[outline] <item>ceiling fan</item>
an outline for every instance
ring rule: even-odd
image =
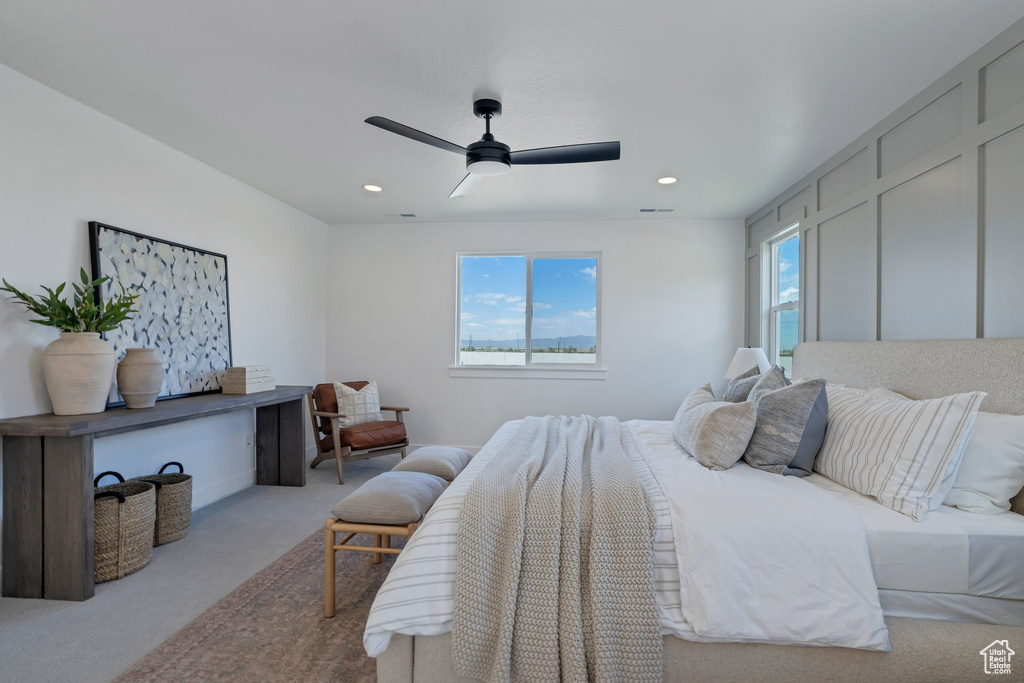
[[[492,99],[481,99],[474,102],[473,111],[476,116],[485,119],[486,125],[485,133],[479,141],[463,147],[404,125],[383,117],[375,116],[367,118],[365,122],[383,129],[423,143],[465,156],[468,173],[448,198],[462,197],[470,194],[480,183],[483,177],[504,175],[510,171],[512,165],[561,164],[618,160],[620,156],[620,141],[580,144],[513,151],[506,145],[496,140],[490,131],[491,119],[501,115],[501,103]]]

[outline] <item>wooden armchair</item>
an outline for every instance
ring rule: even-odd
[[[319,438],[315,439],[317,454],[309,467],[314,468],[322,461],[333,458],[337,465],[339,484],[343,484],[343,460],[358,460],[397,453],[405,457],[409,442],[402,414],[410,409],[402,407],[381,406],[381,411],[394,411],[396,420],[362,423],[343,428],[339,424],[339,419],[345,415],[338,413],[337,398],[333,383],[321,383],[307,397],[314,432]],[[369,383],[364,381],[344,382],[344,384],[358,391]]]

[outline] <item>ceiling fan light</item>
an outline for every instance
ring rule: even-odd
[[[501,161],[487,160],[479,160],[467,164],[467,170],[474,175],[485,176],[498,176],[503,175],[509,172],[511,168],[509,164]]]

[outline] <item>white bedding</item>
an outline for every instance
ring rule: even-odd
[[[947,506],[932,511],[920,522],[880,505],[871,498],[850,490],[817,473],[804,479],[828,492],[855,513],[866,529],[876,584],[880,589],[1024,600],[1024,530],[1024,516],[1009,512],[993,515],[982,515]]]
[[[662,633],[687,640],[822,645],[888,650],[889,643],[872,574],[865,531],[854,513],[828,493],[794,478],[754,470],[742,463],[725,472],[713,472],[700,466],[675,443],[669,422],[632,421],[626,424],[640,448],[630,454],[638,473],[654,496],[658,522],[655,564],[656,599]],[[462,500],[475,474],[511,438],[520,421],[505,423],[431,509],[423,524],[400,555],[374,601],[364,635],[364,646],[371,657],[384,652],[393,634],[434,635],[450,631],[455,571],[455,539]],[[819,561],[806,563],[807,554],[814,554]]]

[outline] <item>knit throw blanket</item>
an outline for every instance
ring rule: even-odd
[[[650,497],[636,476],[622,443],[631,437],[615,417],[527,417],[507,445],[484,466],[467,492],[460,517],[453,615],[452,652],[457,674],[490,681],[662,681],[662,642],[655,600],[653,557],[655,515]]]

